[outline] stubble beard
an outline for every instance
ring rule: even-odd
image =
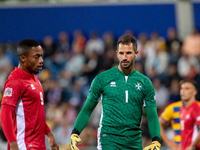
[[[39,73],[40,69],[39,71],[35,70],[32,70],[31,74],[35,74],[35,75]]]
[[[123,66],[122,63],[123,61],[120,62],[120,65],[122,69],[129,69],[133,66],[134,62],[134,60],[131,60],[130,64],[127,66]]]

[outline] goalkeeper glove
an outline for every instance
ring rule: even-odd
[[[78,143],[82,141],[81,140],[80,138],[77,134],[73,134],[71,135],[70,146],[71,150],[79,150],[77,147]]]
[[[153,141],[150,145],[146,146],[143,150],[160,150],[161,144],[157,141]]]

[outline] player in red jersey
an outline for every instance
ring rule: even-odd
[[[6,81],[4,85],[4,91],[2,100],[1,115],[1,121],[3,130],[6,137],[8,141],[8,150],[46,150],[45,141],[45,135],[47,135],[48,140],[52,150],[58,150],[59,146],[55,140],[53,135],[45,121],[44,98],[43,88],[42,87],[38,77],[36,74],[42,69],[43,63],[42,54],[43,56],[43,50],[38,41],[31,39],[23,39],[19,44],[17,51],[18,52],[19,64],[11,73]]]
[[[181,87],[180,91],[181,99],[183,103],[183,105],[180,110],[180,114],[181,134],[181,150],[194,150],[192,149],[200,150],[200,143],[199,145],[200,137],[200,107],[196,100],[195,99],[195,95],[197,94],[198,88],[198,84],[193,80],[186,79],[182,81],[181,82]]]

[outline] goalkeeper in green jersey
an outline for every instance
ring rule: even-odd
[[[144,107],[148,121],[149,130],[152,138],[152,143],[148,146],[143,149],[146,150],[160,150],[161,143],[160,134],[160,129],[156,105],[154,88],[150,80],[144,75],[134,69],[135,60],[137,57],[139,52],[137,50],[137,41],[134,37],[127,35],[122,35],[118,40],[117,45],[117,49],[116,53],[119,60],[119,65],[101,73],[96,76],[93,81],[86,101],[76,120],[71,136],[70,146],[72,150],[78,150],[77,145],[81,140],[79,135],[84,128],[87,124],[89,120],[91,114],[94,109],[99,101],[101,96],[102,112],[98,129],[98,150],[134,150],[132,149],[142,150],[142,143],[141,128],[140,128],[143,112],[143,107]]]

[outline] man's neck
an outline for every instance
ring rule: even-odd
[[[187,101],[184,101],[184,104],[187,109],[194,101],[195,103],[195,99],[193,98]]]
[[[26,72],[31,73],[25,68],[27,67],[25,67],[19,63],[18,66],[18,68]]]
[[[119,64],[118,67],[118,69],[122,71],[125,75],[129,75],[130,73],[134,71],[134,68],[126,69],[121,68]]]

